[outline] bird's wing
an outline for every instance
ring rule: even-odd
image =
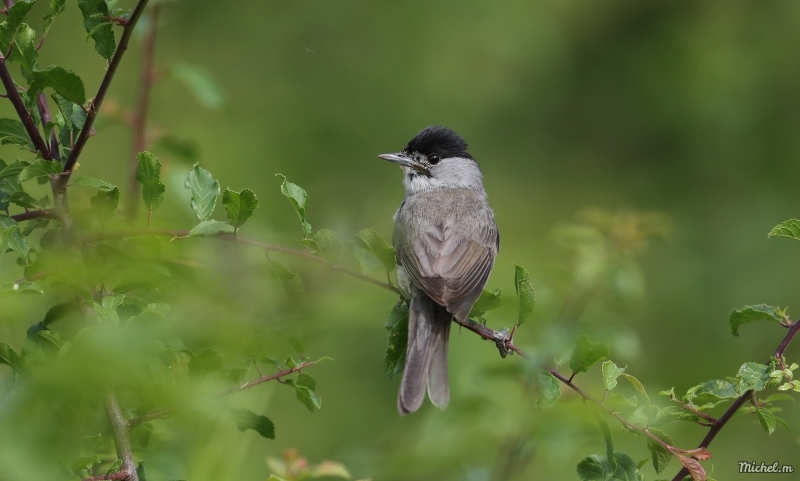
[[[474,303],[480,295],[493,265],[499,242],[496,226],[492,214],[487,212],[486,221],[478,223],[482,228],[466,229],[440,224],[429,228],[426,232],[408,237],[396,245],[398,262],[403,266],[414,283],[438,304],[445,306],[450,313],[460,320],[466,319]]]

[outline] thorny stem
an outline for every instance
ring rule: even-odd
[[[106,412],[111,428],[114,439],[117,456],[122,462],[119,473],[124,473],[125,477],[117,478],[127,481],[139,481],[129,437],[129,428],[124,418],[115,394],[110,390],[105,394],[104,404]]]
[[[227,389],[217,394],[216,397],[220,397],[228,395],[248,389],[265,382],[282,379],[281,378],[300,371],[305,368],[317,363],[317,361],[306,361],[291,368],[282,370],[276,373],[269,375],[264,375],[259,372],[259,377],[244,384]],[[160,419],[168,417],[180,408],[176,406],[172,406],[145,414],[131,419],[127,421],[128,428],[132,428],[139,425],[156,419]]]
[[[150,21],[148,30],[145,35],[142,47],[140,86],[136,109],[133,114],[133,134],[134,138],[130,157],[129,174],[128,201],[127,208],[129,218],[133,219],[137,212],[140,187],[136,179],[136,173],[138,166],[137,154],[147,149],[147,117],[152,87],[155,79],[154,68],[155,49],[159,15],[161,7],[161,3],[156,3],[150,11]],[[148,227],[150,224],[150,213],[148,213]]]
[[[741,395],[725,412],[718,420],[715,424],[711,426],[709,431],[698,446],[698,448],[707,448],[721,430],[733,416],[747,401],[752,395],[754,391],[750,390]],[[784,338],[772,356],[781,360],[786,349],[800,329],[800,321],[793,324]],[[674,476],[673,481],[682,481],[690,472],[685,468],[683,468]]]

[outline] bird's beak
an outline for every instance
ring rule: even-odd
[[[425,174],[428,174],[428,170],[426,166],[420,163],[415,161],[405,153],[401,152],[400,153],[380,154],[378,157],[382,159],[400,164],[402,166],[408,167]]]

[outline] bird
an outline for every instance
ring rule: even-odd
[[[408,339],[404,368],[398,398],[398,410],[401,416],[418,410],[423,402],[426,390],[433,405],[444,410],[450,401],[448,373],[448,342],[452,318],[461,321],[467,320],[474,304],[480,296],[493,267],[500,243],[494,212],[488,202],[480,167],[468,150],[467,142],[454,131],[442,126],[431,126],[424,129],[411,139],[401,152],[378,155],[382,159],[399,164],[402,168],[405,196],[395,215],[392,243],[396,253],[398,287],[409,302]]]

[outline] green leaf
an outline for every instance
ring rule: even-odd
[[[331,264],[334,265],[338,262],[341,254],[343,244],[336,232],[328,229],[322,229],[309,239],[304,239],[300,242],[322,257]]]
[[[23,73],[27,78],[37,68],[38,52],[36,48],[35,33],[27,24],[22,24],[17,34],[15,45],[8,60],[19,62],[23,67]]]
[[[256,414],[248,409],[230,409],[231,416],[238,429],[242,432],[251,429],[257,432],[263,437],[269,439],[275,439],[275,427],[272,421],[265,416]]]
[[[177,157],[181,160],[193,163],[197,161],[200,155],[198,143],[194,141],[177,138],[169,135],[165,135],[159,139],[156,145],[156,148],[160,148]]]
[[[608,424],[599,414],[595,412],[595,416],[603,434],[606,447],[606,460],[610,469],[613,471],[618,467],[614,456],[614,451],[613,438]]]
[[[0,249],[4,249],[6,246],[19,254],[22,258],[27,260],[29,258],[30,250],[27,240],[21,233],[17,224],[13,224],[8,227],[4,227],[0,226]],[[2,254],[2,250],[0,250],[0,254]]]
[[[96,456],[81,456],[73,459],[71,464],[71,468],[74,474],[79,475],[83,475],[83,470],[89,470],[92,466],[101,462],[100,458]]]
[[[634,388],[641,396],[646,403],[648,407],[648,417],[649,415],[649,407],[651,406],[651,402],[649,396],[648,396],[644,387],[640,381],[635,377],[631,375],[627,374],[622,374],[629,382]]]
[[[21,182],[40,177],[57,175],[61,173],[62,169],[60,162],[44,160],[45,159],[39,159],[35,162],[25,167],[19,174],[19,179]]]
[[[6,20],[0,23],[0,51],[4,53],[9,51],[11,45],[15,43],[18,34],[25,24],[25,20],[28,13],[34,4],[36,0],[19,0],[7,10]]]
[[[17,161],[0,170],[0,180],[9,177],[18,177],[21,172],[27,167],[32,164],[26,161]],[[0,124],[4,120],[8,119],[0,119]]]
[[[9,198],[9,202],[24,208],[31,209],[35,209],[39,207],[38,201],[26,192],[20,190],[13,192]]]
[[[627,407],[633,406],[637,406],[638,402],[635,396],[628,398],[623,395],[612,392],[608,392],[606,397],[609,401],[613,409],[618,410]]]
[[[5,119],[0,119],[0,144],[14,144],[28,149],[32,151],[35,149],[27,133],[23,124],[19,120]]]
[[[281,193],[288,198],[300,218],[304,234],[303,238],[307,238],[311,232],[311,226],[306,220],[306,211],[309,198],[305,190],[295,184],[290,182],[281,174],[275,174],[281,181]]]
[[[648,448],[650,450],[652,462],[656,473],[661,473],[667,466],[671,460],[672,454],[661,444],[649,438],[647,438]],[[650,427],[648,429],[651,433],[664,442],[670,445],[673,445],[671,438],[664,432],[656,428]]]
[[[130,432],[130,437],[132,442],[137,446],[142,448],[146,448],[152,435],[154,431],[154,426],[150,423],[144,423],[134,427]]]
[[[738,336],[738,330],[740,326],[746,323],[756,321],[771,321],[780,322],[784,321],[784,315],[783,311],[776,307],[763,304],[747,306],[732,311],[729,316],[729,325],[733,335]]]
[[[226,95],[218,84],[208,72],[202,68],[184,63],[177,63],[172,66],[171,72],[174,78],[185,85],[193,94],[200,105],[211,110],[218,110],[224,107],[227,103]]]
[[[280,282],[288,297],[295,298],[304,292],[304,286],[302,280],[299,275],[289,270],[279,262],[268,259],[271,265],[274,273]]]
[[[499,308],[501,304],[501,289],[498,288],[491,292],[483,290],[479,298],[473,306],[469,316],[471,318],[477,318],[482,319],[486,312]]]
[[[32,282],[28,281],[22,281],[18,282],[12,282],[0,284],[0,293],[37,293],[42,294],[45,292],[38,285]]]
[[[63,98],[76,104],[83,105],[86,101],[85,89],[82,80],[73,71],[55,66],[49,66],[46,70],[33,72],[33,82],[37,91],[46,88],[51,88]]]
[[[696,422],[700,420],[699,416],[693,413],[681,410],[678,406],[667,406],[657,412],[655,419],[651,420],[651,425],[661,425],[675,421],[685,421]]]
[[[608,346],[601,343],[593,343],[585,336],[580,336],[570,359],[570,368],[573,373],[586,372],[593,365],[599,361],[607,357],[609,352]]]
[[[25,370],[25,360],[20,356],[7,344],[0,342],[0,364],[4,364],[9,366],[18,373],[23,374]]]
[[[773,413],[769,410],[761,407],[757,407],[756,410],[759,422],[766,432],[771,435],[774,431],[776,427],[776,419]]]
[[[213,219],[211,220],[204,220],[194,227],[188,234],[189,237],[196,236],[212,236],[224,233],[233,233],[234,227],[226,223]]]
[[[241,227],[253,214],[258,205],[258,200],[252,190],[248,189],[243,189],[240,193],[227,188],[223,194],[223,202],[229,222],[236,228]]]
[[[396,262],[395,251],[377,232],[372,229],[365,229],[356,233],[355,245],[372,255],[383,267],[388,272],[392,272],[396,267]]]
[[[208,171],[195,164],[188,174],[184,185],[191,193],[191,206],[200,221],[209,219],[213,212],[216,205],[217,196],[221,193],[219,184]]]
[[[165,323],[167,320],[165,316],[170,310],[170,306],[162,303],[150,303],[138,314],[130,318],[128,322],[132,325],[155,324]]]
[[[111,190],[101,190],[95,195],[90,198],[90,204],[95,217],[102,223],[107,222],[114,214],[118,206],[120,193],[118,188],[115,188]]]
[[[769,378],[768,372],[769,368],[767,365],[753,362],[747,362],[741,366],[737,374],[737,378],[739,379],[739,392],[742,393],[748,390],[760,391],[764,389]]]
[[[297,399],[307,407],[312,412],[316,409],[321,409],[321,399],[317,397],[314,391],[316,387],[316,381],[312,376],[301,372],[296,381],[294,382],[295,386]]]
[[[530,316],[535,306],[535,293],[530,281],[530,276],[527,270],[515,263],[515,287],[519,304],[518,311],[517,326],[522,325],[525,320]]]
[[[561,395],[560,383],[551,373],[543,369],[538,369],[537,372],[539,399],[537,405],[545,409],[552,407],[557,401]]]
[[[779,224],[772,229],[768,234],[768,238],[776,236],[785,237],[797,240],[800,240],[800,220],[796,219],[790,219]]]
[[[639,471],[637,465],[628,455],[621,453],[614,453],[614,459],[617,465],[615,470],[611,468],[606,457],[598,455],[591,455],[580,462],[577,467],[577,472],[581,480],[586,481],[643,481],[644,477]]]
[[[79,451],[81,456],[88,457],[94,456],[100,454],[101,448],[102,450],[103,440],[101,434],[96,435],[83,437],[80,443],[79,447]]]
[[[625,368],[620,368],[615,365],[612,361],[608,360],[602,364],[602,369],[603,381],[605,389],[611,391],[616,387],[617,383],[617,378],[624,373]]]
[[[389,331],[387,343],[387,349],[384,361],[384,371],[387,378],[391,380],[402,372],[404,367],[408,337],[408,328],[409,312],[408,305],[404,303],[398,303],[393,307],[385,326]]]
[[[353,243],[354,250],[354,254],[362,270],[365,274],[369,274],[382,265],[380,261],[373,256],[370,252],[364,249],[357,244]]]
[[[50,0],[50,7],[49,12],[44,18],[43,36],[46,36],[55,19],[65,10],[66,0]]]
[[[73,185],[79,185],[88,187],[97,188],[101,190],[110,191],[117,188],[117,187],[103,180],[92,177],[81,177],[73,181]]]
[[[141,184],[143,200],[150,214],[160,206],[163,199],[165,190],[165,185],[160,181],[161,164],[155,155],[146,151],[138,154],[138,164],[135,176],[137,181]]]
[[[105,0],[78,0],[78,4],[84,19],[83,25],[85,29],[95,41],[95,50],[102,56],[107,59],[111,58],[116,48],[116,44],[114,35],[111,24],[102,18],[109,16],[109,10]]]
[[[190,377],[202,378],[212,372],[221,370],[223,366],[223,358],[215,351],[211,349],[205,349],[197,354],[191,355],[188,373]]]
[[[795,399],[790,395],[783,393],[779,393],[768,396],[763,402],[770,403],[777,401],[795,401]]]

